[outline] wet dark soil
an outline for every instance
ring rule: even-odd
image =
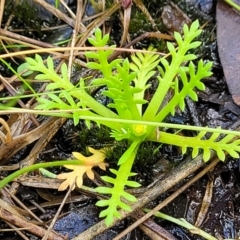
[[[228,158],[225,163],[220,163],[210,172],[194,184],[164,208],[161,211],[176,218],[184,218],[189,222],[193,224],[200,220],[199,227],[219,239],[237,239],[240,235],[240,177],[239,160]],[[223,74],[217,50],[217,42],[215,30],[215,12],[216,2],[209,0],[196,0],[186,1],[171,1],[177,5],[191,21],[199,18],[201,25],[208,21],[200,40],[204,43],[197,54],[203,59],[213,61],[213,76],[204,80],[207,87],[206,92],[199,92],[199,103],[194,103],[189,100],[187,102],[188,107],[185,112],[178,112],[174,117],[169,115],[168,122],[227,128],[231,127],[239,118],[237,114],[227,103],[231,106],[232,102]],[[78,151],[87,154],[86,147],[91,146],[98,149],[103,146],[116,144],[114,151],[110,152],[108,157],[110,166],[114,168],[119,157],[126,147],[126,142],[114,143],[110,137],[108,129],[93,126],[91,130],[86,129],[84,122],[75,127],[72,120],[67,120],[39,155],[39,161],[70,158],[72,151]],[[186,155],[182,155],[178,148],[172,146],[149,144],[145,143],[140,149],[133,171],[138,173],[137,180],[144,188],[152,183],[155,179],[169,171],[185,160]],[[98,222],[99,209],[95,207],[96,197],[88,194],[80,198],[81,193],[74,191],[65,205],[61,216],[54,226],[54,230],[71,239]],[[61,40],[67,39],[71,34],[72,29],[68,27],[65,31],[48,32],[44,33],[40,30],[42,25],[55,26],[63,23],[43,10],[36,10],[37,14],[24,17],[22,9],[11,9],[9,2],[4,17],[2,29],[5,25],[7,20],[11,13],[15,15],[10,27],[14,29],[23,28],[25,36],[52,43]],[[31,187],[21,186],[16,195],[21,201],[34,211],[39,218],[45,222],[51,221],[54,216],[63,197],[62,193],[52,190],[38,189]],[[166,19],[164,24],[162,13],[166,5],[171,5],[169,1],[156,1],[143,1],[146,7],[155,21],[158,28],[163,32],[170,34],[172,30],[178,30],[178,26],[166,22],[171,20]],[[132,4],[132,17],[129,30],[131,40],[145,32],[155,31],[141,10]],[[178,239],[186,240],[191,239],[204,239],[177,225],[153,217],[156,222],[174,235]],[[111,41],[119,45],[122,33],[122,29],[117,12],[107,21],[111,29]],[[127,218],[113,228],[94,239],[112,239],[133,222],[132,218]],[[162,41],[155,39],[143,39],[134,46],[140,49],[153,43],[161,52],[166,48]],[[29,154],[34,145],[30,144],[10,159],[10,164],[18,163]],[[186,182],[193,176],[189,177],[151,203],[151,207],[162,201]],[[141,231],[143,230],[137,229],[128,234],[122,239],[151,239]],[[0,239],[22,239],[15,231],[9,232],[0,231]],[[2,75],[11,76],[11,72],[3,65],[0,70]],[[0,220],[0,230],[9,228],[5,222]],[[23,233],[30,239],[40,239],[26,231]],[[209,207],[205,213],[201,208],[202,204],[209,203]],[[74,12],[76,9],[76,1],[72,1],[69,5]],[[51,168],[52,173],[59,173],[63,169],[57,168]],[[33,207],[36,203],[43,207],[42,211]],[[17,67],[21,60],[12,63],[12,67]],[[86,180],[86,185],[95,186],[92,182]],[[0,96],[6,96],[6,92],[2,91]],[[89,4],[88,11],[94,11]],[[33,27],[37,31],[29,31]],[[210,195],[208,191],[213,191]]]

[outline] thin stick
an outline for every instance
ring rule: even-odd
[[[4,54],[0,55],[0,58],[7,58],[16,56],[20,56],[24,54],[26,55],[28,54],[45,53],[60,54],[56,52],[63,52],[69,50],[77,50],[81,52],[84,52],[90,50],[90,51],[99,50],[106,50],[111,49],[108,47],[57,47],[53,48],[46,48],[27,50],[21,51]],[[162,55],[163,56],[167,55],[159,52],[135,49],[131,49],[121,48],[113,47],[115,48],[110,48],[117,51],[126,52],[131,52],[129,53],[136,52],[145,53]]]
[[[1,0],[0,3],[0,27],[2,23],[3,14],[4,12],[5,0]]]
[[[42,239],[43,240],[47,240],[49,235],[51,232],[61,212],[63,207],[65,204],[67,199],[71,192],[72,188],[72,187],[75,183],[73,181],[72,186],[70,186],[68,191],[65,196],[54,217],[47,231]]]

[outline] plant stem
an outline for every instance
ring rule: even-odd
[[[81,165],[85,164],[81,161],[79,160],[72,160],[68,161],[66,160],[64,161],[59,161],[43,163],[33,164],[35,165],[25,167],[17,171],[16,171],[3,179],[3,180],[0,181],[0,189],[1,189],[5,186],[10,182],[19,176],[23,174],[40,168],[44,168],[57,166],[70,165]]]
[[[160,212],[156,212],[155,214],[154,212],[154,216],[165,219],[178,225],[188,229],[191,233],[200,235],[201,236],[205,239],[210,240],[217,240],[217,238],[216,238],[204,231],[187,222],[185,219],[181,218],[182,219],[177,219],[168,215],[164,214]],[[145,209],[142,210],[145,212],[150,212],[150,210],[145,208]]]
[[[71,92],[71,95],[75,97],[81,101],[82,99],[86,103],[87,107],[91,108],[93,111],[102,116],[106,117],[115,118],[119,118],[119,116],[112,111],[110,110],[102,104],[100,103],[95,99],[87,93],[84,91],[79,89]],[[66,90],[68,90],[67,88]]]
[[[195,126],[178,124],[165,123],[161,122],[143,121],[133,120],[121,119],[102,117],[93,117],[81,115],[79,118],[85,120],[100,121],[105,122],[103,121],[110,122],[115,122],[133,124],[137,124],[149,126],[161,127],[175,129],[181,129],[195,131],[204,131],[213,133],[214,132],[225,134],[231,134],[235,136],[240,136],[240,132],[236,131],[222,129],[216,128],[217,129],[212,128]],[[157,141],[157,139],[155,135],[153,133],[147,140],[153,141]]]
[[[240,11],[240,5],[239,5],[233,1],[231,0],[224,0],[224,1],[237,10]]]
[[[188,49],[187,47],[183,47],[178,49],[177,56],[173,58],[171,64],[167,70],[166,71],[163,78],[159,81],[159,85],[150,102],[143,116],[143,120],[147,120],[152,121],[156,115],[162,103],[170,88],[175,77],[179,73],[179,69],[184,60],[184,57]]]

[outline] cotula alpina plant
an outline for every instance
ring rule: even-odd
[[[85,86],[85,79],[81,78],[78,85],[73,85],[68,77],[67,65],[63,64],[61,68],[61,75],[55,72],[53,60],[49,55],[45,64],[39,54],[33,58],[27,57],[25,65],[28,70],[36,72],[35,80],[51,80],[47,87],[46,95],[37,97],[38,104],[36,110],[63,110],[67,112],[65,116],[73,118],[74,124],[78,124],[81,119],[85,119],[86,125],[90,128],[90,121],[96,122],[99,126],[104,125],[110,128],[112,137],[117,141],[127,140],[128,146],[118,161],[118,169],[109,169],[115,177],[102,176],[102,179],[108,183],[108,187],[96,187],[96,191],[102,194],[107,194],[110,198],[97,201],[96,205],[105,209],[101,211],[100,217],[104,217],[107,225],[111,224],[114,217],[119,217],[118,209],[132,210],[127,202],[137,201],[136,197],[126,191],[126,187],[140,187],[139,183],[128,178],[135,175],[131,170],[139,148],[143,142],[149,141],[179,146],[184,154],[191,147],[193,159],[202,151],[204,161],[209,161],[211,150],[215,150],[220,160],[225,160],[225,152],[237,158],[240,150],[240,140],[234,138],[240,133],[219,129],[214,129],[164,123],[164,119],[170,114],[174,115],[177,107],[181,110],[185,110],[185,99],[188,95],[194,101],[199,100],[195,90],[204,90],[205,86],[201,80],[211,75],[212,62],[205,63],[201,58],[196,65],[191,61],[198,57],[190,51],[200,46],[202,42],[195,40],[201,33],[198,21],[194,21],[190,27],[184,24],[182,37],[177,31],[174,35],[177,44],[176,48],[172,43],[168,42],[167,47],[171,55],[170,62],[160,56],[152,46],[145,52],[137,52],[128,58],[109,61],[109,58],[114,51],[115,46],[106,47],[109,40],[109,35],[102,35],[101,30],[97,28],[93,37],[88,40],[97,50],[84,52],[88,59],[87,68],[100,71],[100,76],[92,81],[89,86]],[[96,150],[89,147],[92,156],[86,157],[79,153],[73,153],[74,157],[80,160],[81,165],[63,164],[73,172],[62,173],[58,177],[65,180],[60,187],[60,191],[70,186],[82,187],[82,177],[85,172],[90,179],[94,177],[91,167],[98,166],[105,170],[105,149]],[[92,97],[87,88],[91,87],[104,87],[102,94],[112,100],[106,107]],[[196,136],[188,137],[175,133],[164,132],[162,127],[194,130],[198,132]],[[159,82],[152,97],[148,102],[144,97],[145,92],[151,85],[149,80]],[[170,90],[174,93],[168,101],[164,101]],[[78,108],[82,111],[73,111]],[[210,132],[210,137],[205,135]],[[55,92],[60,89],[60,93]]]

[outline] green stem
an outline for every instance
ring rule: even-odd
[[[163,78],[159,81],[159,85],[150,102],[143,116],[143,120],[147,120],[151,121],[156,115],[162,103],[170,88],[175,77],[179,72],[179,69],[184,60],[185,55],[188,49],[187,47],[180,47],[178,51],[176,56],[172,59],[171,65],[169,67],[166,71]],[[189,42],[189,38],[188,41],[186,42]]]
[[[185,99],[189,92],[189,91],[194,89],[195,85],[199,82],[201,78],[201,74],[199,72],[193,77],[192,77],[189,83],[184,84],[184,86],[179,93],[175,93],[171,100],[167,103],[155,117],[153,121],[160,122],[162,122],[167,116],[171,110],[177,107],[182,99]]]
[[[217,238],[213,237],[213,236],[189,223],[184,219],[183,218],[179,219],[177,219],[166,214],[164,214],[160,212],[156,212],[155,214],[154,212],[154,216],[165,219],[178,225],[188,229],[191,233],[200,235],[201,236],[205,239],[210,240],[217,240]],[[145,212],[150,212],[150,210],[145,208],[145,209],[142,210]]]
[[[0,189],[1,189],[5,186],[10,182],[16,178],[23,174],[40,168],[44,168],[57,166],[70,165],[83,165],[83,162],[79,160],[72,160],[68,161],[67,160],[63,161],[59,161],[43,163],[33,164],[35,165],[25,167],[17,171],[16,171],[3,179],[3,180],[0,181]]]
[[[57,8],[59,8],[59,4],[60,0],[55,0],[55,8],[59,9]]]
[[[129,164],[129,159],[131,159],[133,155],[133,153],[136,153],[140,145],[143,142],[140,138],[132,142],[128,149],[125,151],[121,157],[118,162],[118,165],[122,165],[123,163],[127,161]]]
[[[179,70],[179,67],[182,62],[180,61],[183,59],[179,59],[181,60],[177,63],[177,67],[173,68],[171,66],[172,71],[167,71],[165,74],[164,79],[166,80],[160,81],[159,86],[153,96],[144,114],[142,119],[146,121],[150,121],[154,118],[157,113],[157,112],[169,90],[171,86],[172,82],[174,78],[177,74]],[[176,58],[172,61],[177,61],[178,59]]]
[[[78,89],[71,92],[71,95],[75,97],[81,101],[83,99],[87,106],[88,107],[90,108],[99,115],[102,116],[112,118],[119,118],[119,116],[100,103],[87,93],[83,90]]]
[[[8,67],[8,69],[10,69],[20,80],[24,83],[27,88],[28,86],[28,89],[32,91],[35,96],[37,96],[37,93],[35,91],[27,81],[24,81],[26,80],[22,78],[20,74],[13,69],[9,63],[4,60],[5,59],[0,58],[0,61]]]
[[[185,147],[196,148],[196,146],[199,148],[203,149],[204,147],[209,146],[209,148],[215,149],[214,148],[214,146],[217,146],[221,147],[221,143],[219,142],[215,142],[208,140],[203,140],[196,137],[187,137],[170,133],[163,132],[159,132],[158,135],[159,135],[159,139],[152,139],[152,141],[159,142],[159,143],[173,145],[181,147]],[[225,145],[227,144],[222,144]]]
[[[224,1],[237,10],[240,11],[240,5],[239,5],[233,1],[231,0],[224,0]]]
[[[217,129],[213,128],[194,126],[188,125],[175,124],[158,122],[144,121],[133,120],[121,119],[110,118],[100,117],[92,117],[81,115],[79,119],[96,121],[118,122],[130,124],[138,124],[142,125],[159,127],[175,129],[189,130],[196,131],[200,131],[215,132],[225,134],[232,134],[235,136],[240,136],[240,132],[236,131],[222,129],[216,128]],[[147,138],[147,140],[152,141],[157,141],[156,134],[153,133],[152,135]]]
[[[103,117],[105,116],[101,117],[104,120],[95,121],[97,123],[100,125],[101,124],[106,126],[110,128],[111,129],[117,130],[120,131],[122,127],[122,124],[120,119],[116,119],[116,121],[114,122],[109,121],[108,123],[107,118],[108,117]],[[100,116],[92,112],[88,109],[82,109],[82,111],[79,111],[79,118],[82,119],[81,116],[81,115],[88,116],[88,120],[87,118],[86,120],[94,121],[95,120],[94,119],[99,117]]]
[[[172,83],[177,75],[179,74],[180,66],[184,63],[186,58],[186,54],[189,49],[191,49],[190,44],[194,38],[196,38],[200,33],[201,32],[194,31],[188,30],[190,31],[185,32],[182,44],[180,44],[178,50],[175,52],[174,50],[174,55],[172,58],[171,64],[166,64],[165,69],[165,73],[162,79],[159,76],[159,85],[150,102],[143,116],[143,120],[147,120],[152,121],[156,115],[159,110],[159,108],[161,105],[169,90],[172,85]]]

